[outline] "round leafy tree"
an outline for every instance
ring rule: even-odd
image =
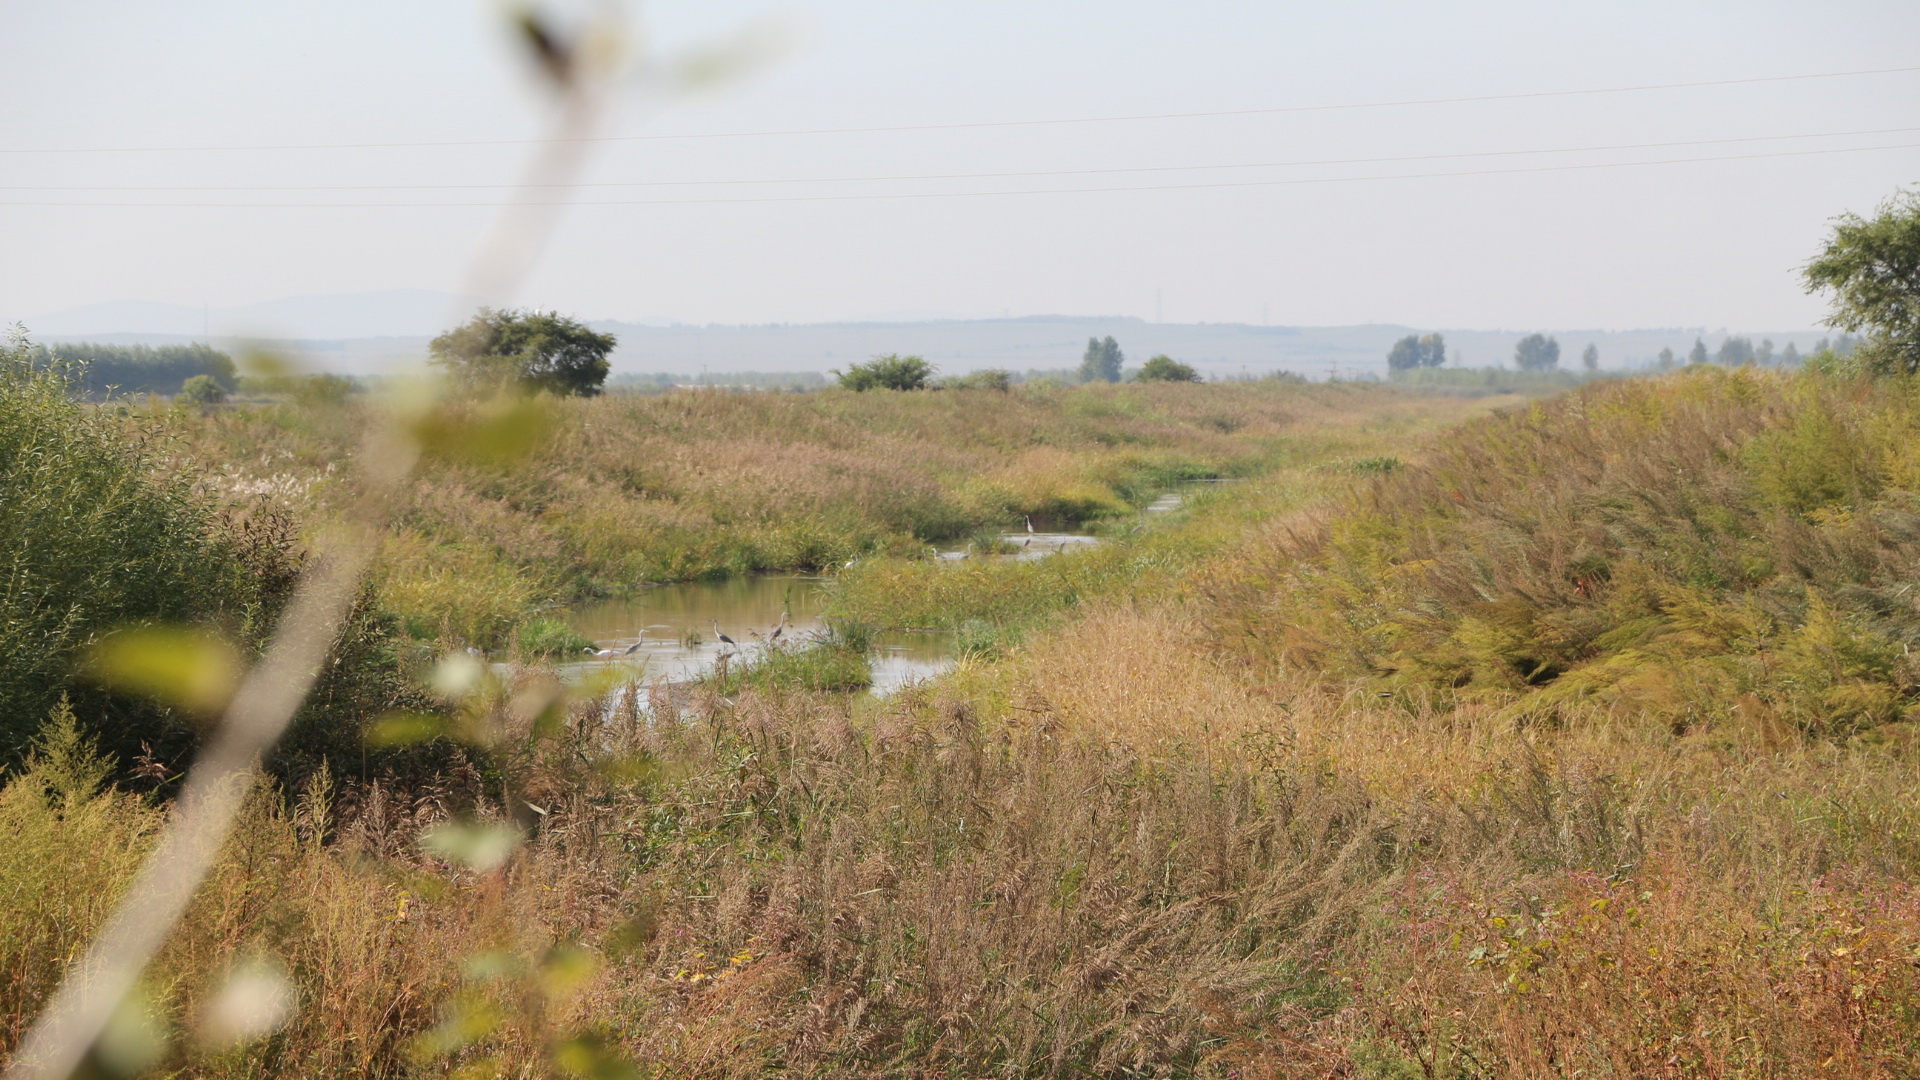
[[[1516,344],[1515,363],[1518,369],[1528,371],[1551,371],[1556,369],[1559,361],[1560,347],[1556,339],[1535,332],[1521,340]]]
[[[560,395],[593,396],[599,394],[609,371],[608,355],[618,342],[613,335],[597,333],[579,321],[553,312],[482,309],[464,324],[435,338],[430,345],[431,358],[461,384],[483,389],[513,386]]]
[[[1135,381],[1199,382],[1202,378],[1194,367],[1174,360],[1166,355],[1156,355],[1147,361],[1134,376]]]
[[[864,364],[851,364],[846,372],[833,371],[842,387],[856,391],[865,391],[877,389],[904,390],[916,390],[926,388],[934,371],[934,367],[921,357],[884,354]]]

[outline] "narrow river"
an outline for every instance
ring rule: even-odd
[[[710,671],[719,657],[730,652],[750,658],[766,647],[767,638],[788,614],[782,645],[827,632],[820,614],[827,604],[826,577],[791,574],[769,574],[719,581],[701,581],[649,587],[628,598],[579,606],[567,612],[566,621],[575,631],[618,656],[567,665],[578,670],[614,663],[632,668],[639,680],[679,682],[694,680]],[[911,682],[938,675],[953,664],[955,651],[951,632],[891,631],[877,635],[872,660],[874,694],[885,695]],[[1002,537],[1017,548],[1012,554],[987,558],[1038,559],[1101,540],[1084,533],[1021,530]],[[1170,491],[1145,508],[1147,514],[1162,514],[1180,506],[1183,494]],[[955,561],[979,557],[962,549],[939,552],[940,559]],[[717,637],[717,632],[734,640],[731,646]]]
[[[577,607],[567,615],[570,627],[602,648],[623,651],[638,642],[640,647],[631,654],[597,663],[622,663],[639,667],[638,676],[646,680],[688,681],[706,674],[722,654],[737,653],[751,659],[779,623],[784,610],[790,616],[781,642],[800,641],[827,631],[819,616],[826,603],[826,578],[788,574],[770,574],[712,582],[690,582],[647,588],[630,598]],[[875,693],[886,694],[909,682],[936,675],[951,665],[953,654],[951,633],[891,632],[877,636],[872,661]],[[715,624],[719,632],[735,640],[732,646],[717,639]]]

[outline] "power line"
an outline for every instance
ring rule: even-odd
[[[192,185],[0,185],[0,191],[157,192],[451,191],[517,189],[528,186],[545,189],[584,189],[894,182],[976,179],[1002,179],[1089,175],[1110,175],[1374,164],[1461,159],[1625,151],[1902,134],[1920,131],[1920,126],[1848,131],[1570,147],[1331,159],[1054,170],[784,178],[576,182],[528,185],[502,184]]]
[[[752,204],[965,198],[1252,188],[1543,173],[1771,159],[1920,148],[1920,142],[1886,145],[1619,162],[1583,163],[1530,167],[1358,176],[1095,187],[997,190],[952,192],[919,192],[678,199],[507,201],[415,202],[387,203],[359,202],[142,202],[0,201],[0,207],[290,209],[362,208],[370,209],[488,208],[512,205],[577,206],[747,205]]]
[[[1780,83],[1920,72],[1920,65],[1874,69],[1566,90],[1313,105],[1020,120],[697,133],[583,137],[564,141],[590,143],[612,143],[971,130],[1255,116],[1497,102]],[[545,141],[533,139],[448,140],[278,144],[0,148],[0,154],[29,155],[127,153],[291,151],[448,148],[528,145]]]

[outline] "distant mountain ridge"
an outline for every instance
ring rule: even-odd
[[[590,320],[590,324],[621,339],[612,360],[616,372],[696,374],[735,371],[787,372],[824,371],[886,353],[919,354],[950,375],[994,366],[1021,371],[1075,368],[1090,337],[1114,336],[1134,366],[1162,352],[1216,377],[1292,372],[1313,377],[1383,375],[1387,350],[1399,337],[1436,328],[1380,324],[1326,327],[1271,326],[1227,323],[1159,324],[1133,317],[1040,315],[1008,318],[845,321],[807,324],[689,325],[653,320]],[[133,301],[72,309],[26,321],[34,340],[162,344],[204,340],[231,350],[252,342],[270,344],[321,369],[348,374],[377,374],[424,362],[430,337],[459,320],[478,303],[428,289],[286,298],[242,307],[206,309]],[[1575,366],[1588,343],[1598,347],[1603,368],[1635,367],[1649,362],[1665,347],[1683,355],[1697,337],[1713,350],[1728,333],[1695,327],[1621,331],[1544,330],[1562,343],[1562,366]],[[1441,328],[1454,366],[1497,366],[1511,362],[1515,342],[1534,330],[1466,330]],[[1741,333],[1757,342],[1768,337],[1780,348],[1791,340],[1805,353],[1822,332],[1806,330]]]

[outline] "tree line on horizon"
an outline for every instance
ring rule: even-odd
[[[88,398],[152,394],[172,396],[184,393],[191,384],[202,396],[230,394],[238,385],[237,365],[228,354],[203,343],[158,346],[79,342],[30,346],[29,363],[38,370],[60,367],[80,394]]]
[[[1750,365],[1796,367],[1814,356],[1827,355],[1846,359],[1863,343],[1861,338],[1844,332],[1833,338],[1822,337],[1804,355],[1792,339],[1778,348],[1771,339],[1763,339],[1756,345],[1749,336],[1728,335],[1711,351],[1702,337],[1696,337],[1692,347],[1683,354],[1665,346],[1649,366],[1654,370],[1664,372],[1691,365],[1714,363],[1724,366]],[[1443,336],[1437,332],[1423,335],[1409,335],[1396,341],[1387,354],[1389,373],[1398,376],[1425,368],[1439,368],[1447,362]],[[1554,336],[1535,332],[1516,342],[1512,367],[1525,372],[1552,372],[1560,370],[1561,345]],[[1598,345],[1590,342],[1581,353],[1581,368],[1588,373],[1597,372],[1601,366]]]

